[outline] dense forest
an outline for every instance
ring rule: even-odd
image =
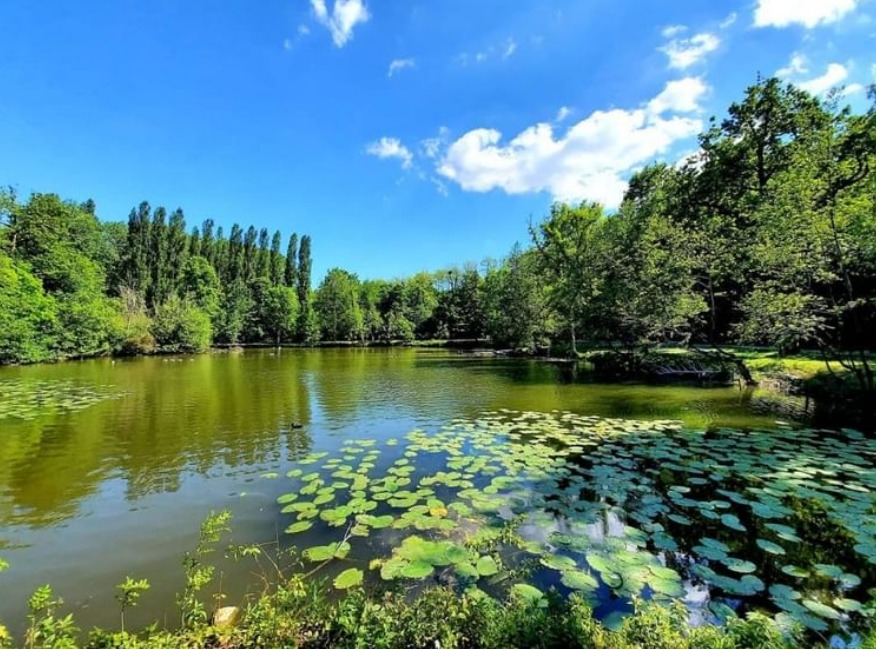
[[[138,353],[161,349],[200,350],[214,343],[367,342],[425,339],[491,339],[497,346],[534,350],[560,346],[575,355],[582,345],[614,347],[632,352],[668,343],[709,349],[709,354],[736,362],[726,347],[737,343],[772,346],[786,352],[806,347],[839,359],[865,387],[874,388],[873,369],[866,352],[876,347],[876,181],[872,170],[876,149],[876,108],[861,115],[842,105],[839,91],[822,100],[775,78],[756,83],[699,137],[699,151],[680,165],[654,164],[634,174],[621,207],[610,213],[598,204],[555,204],[542,222],[531,224],[528,245],[514,247],[506,258],[389,281],[365,280],[336,267],[311,291],[311,238],[292,234],[284,248],[282,234],[234,225],[228,236],[210,220],[188,233],[183,213],[141,204],[124,224],[97,220],[94,203],[68,203],[51,194],[35,194],[23,203],[9,190],[0,196],[0,362],[27,362],[110,353]]]

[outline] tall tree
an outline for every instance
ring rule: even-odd
[[[271,281],[274,286],[278,286],[283,284],[284,276],[284,260],[282,254],[282,236],[279,230],[274,232],[271,243],[270,260],[271,266],[270,275]]]
[[[285,286],[298,290],[298,269],[297,265],[298,255],[298,237],[296,233],[292,233],[290,237],[286,253],[284,274]],[[300,291],[298,294],[300,305]]]
[[[186,233],[186,224],[183,210],[178,208],[172,213],[169,224],[167,236],[166,262],[168,291],[180,293],[183,271],[188,255],[188,249]]]
[[[321,326],[323,339],[333,341],[361,340],[364,332],[364,321],[359,302],[360,287],[358,277],[343,270],[335,268],[329,271],[316,292],[314,304],[314,308]]]
[[[167,233],[166,210],[162,207],[158,207],[153,214],[153,220],[150,233],[149,260],[151,280],[149,289],[147,293],[147,304],[153,309],[166,300],[170,292],[168,278],[167,255]]]
[[[267,228],[262,228],[259,233],[256,269],[256,276],[265,279],[270,279],[271,273],[271,261],[269,244],[270,238]]]
[[[303,340],[306,339],[312,317],[311,313],[312,309],[310,301],[311,272],[312,268],[311,245],[311,237],[305,234],[301,239],[299,250],[297,280],[298,280],[297,289],[299,301],[299,335]]]

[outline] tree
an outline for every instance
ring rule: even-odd
[[[180,292],[185,299],[189,300],[206,313],[214,323],[219,314],[221,299],[221,290],[218,277],[215,270],[206,258],[198,256],[188,258],[182,272],[180,287]]]
[[[605,219],[603,207],[595,203],[583,203],[576,207],[557,203],[552,206],[550,216],[536,228],[531,227],[531,235],[538,254],[540,269],[546,276],[548,283],[548,302],[558,315],[570,336],[572,354],[577,355],[578,326],[587,318],[587,310],[601,290],[602,274],[599,266],[601,259],[598,246],[599,232]]]
[[[280,232],[276,231],[273,236],[271,241],[270,262],[271,266],[270,275],[271,281],[274,286],[278,286],[284,283],[284,259],[282,255],[282,236]]]
[[[260,278],[270,279],[272,266],[271,258],[271,254],[269,246],[269,233],[266,228],[262,228],[259,233],[256,269],[256,276]]]
[[[360,287],[358,277],[343,270],[335,268],[329,271],[316,293],[314,308],[321,326],[323,339],[334,341],[361,340],[364,333],[364,321],[359,302]]]
[[[298,270],[297,266],[298,250],[298,239],[297,234],[293,233],[289,240],[285,261],[284,277],[286,286],[297,290],[298,284]],[[298,290],[299,303],[301,303],[301,294]]]
[[[173,292],[179,292],[183,272],[188,256],[188,249],[186,233],[186,224],[183,210],[178,208],[171,216],[167,233],[166,252],[166,280],[169,290]]]
[[[297,279],[297,289],[299,301],[299,336],[304,340],[308,334],[308,328],[312,329],[309,323],[313,316],[311,313],[310,294],[312,265],[311,248],[311,237],[305,234],[301,239],[298,258]]]
[[[516,244],[503,264],[488,271],[484,281],[484,297],[488,334],[496,344],[521,349],[534,349],[541,335],[547,331],[547,307],[545,297],[545,289],[539,278],[537,259],[533,254],[524,251]]]
[[[206,350],[210,346],[212,339],[212,328],[209,316],[190,301],[181,298],[174,294],[156,309],[154,324],[154,333],[157,343],[165,348],[178,351],[188,351],[197,352]]]
[[[279,347],[282,341],[295,332],[298,320],[298,301],[297,294],[294,290],[284,286],[270,286],[266,293],[261,316],[265,329],[272,337],[275,343]]]
[[[56,329],[56,305],[54,300],[45,294],[41,282],[31,274],[24,263],[16,261],[0,250],[0,364],[21,362],[26,363],[38,362],[51,359],[53,354],[54,333]]]
[[[167,236],[166,209],[158,206],[153,214],[153,219],[150,233],[149,256],[149,263],[151,279],[147,293],[147,303],[152,309],[164,302],[170,294],[170,287],[168,279]]]

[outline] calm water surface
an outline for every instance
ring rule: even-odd
[[[180,556],[196,542],[198,523],[212,510],[228,508],[234,512],[234,541],[267,542],[279,537],[288,522],[275,501],[286,485],[259,477],[268,472],[284,472],[294,457],[306,451],[337,451],[347,438],[396,438],[415,428],[430,429],[454,419],[502,409],[544,412],[556,410],[606,417],[682,420],[688,427],[771,427],[786,404],[767,393],[741,392],[737,389],[595,384],[566,367],[528,361],[474,357],[436,350],[384,349],[378,350],[290,350],[120,361],[101,360],[57,365],[0,369],[0,389],[4,382],[41,382],[104,389],[118,395],[78,411],[48,410],[27,421],[0,417],[0,553],[12,566],[0,579],[0,617],[14,633],[21,632],[26,598],[37,586],[50,582],[83,627],[116,625],[118,616],[112,589],[128,575],[149,578],[153,586],[129,618],[132,623],[174,618],[173,594],[182,586]],[[226,573],[232,594],[245,587],[247,570],[229,566]]]

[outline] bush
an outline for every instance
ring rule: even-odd
[[[173,294],[165,303],[158,307],[155,315],[153,327],[153,334],[158,344],[163,348],[169,351],[191,351],[198,352],[207,350],[212,342],[212,325],[209,315],[189,301],[181,299]]]

